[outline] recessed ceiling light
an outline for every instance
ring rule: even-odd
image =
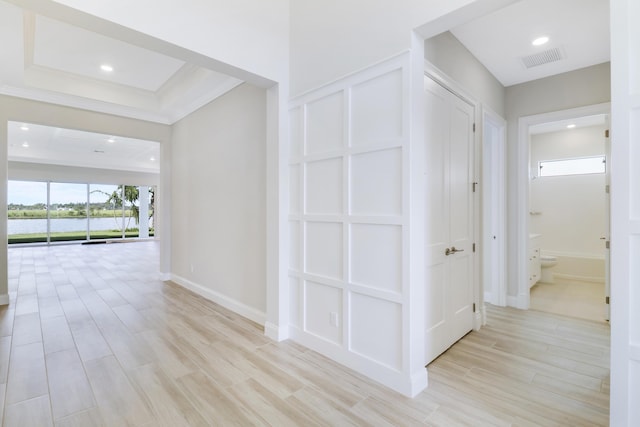
[[[101,70],[105,72],[111,72],[113,71],[113,67],[111,65],[107,64],[102,64],[100,67]]]
[[[28,142],[24,141],[26,142],[23,142],[22,147],[26,148],[30,147],[29,146]]]
[[[112,137],[111,137],[107,139],[107,142],[112,143],[116,142],[114,141],[116,140]]]
[[[532,45],[536,46],[540,46],[545,44],[549,41],[549,37],[545,36],[542,36],[537,38],[532,41]]]
[[[29,129],[29,127],[25,125],[23,125],[19,128],[24,131],[28,131]]]
[[[576,125],[574,124],[571,124],[567,125],[568,130],[569,129],[572,129],[576,127]]]
[[[150,160],[151,161],[155,161],[156,160],[155,157],[151,157]]]

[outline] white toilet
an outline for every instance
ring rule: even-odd
[[[552,269],[557,263],[557,257],[548,255],[541,255],[540,259],[541,263],[541,282],[550,283],[554,283],[554,277]]]

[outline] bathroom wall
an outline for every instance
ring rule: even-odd
[[[530,232],[542,234],[539,240],[542,251],[548,254],[558,256],[558,265],[553,269],[556,275],[597,280],[604,277],[604,242],[600,238],[605,235],[605,174],[596,174],[548,177],[539,177],[538,161],[601,155],[605,153],[604,140],[605,125],[600,125],[533,135],[531,139],[531,171],[533,178],[530,182],[530,211],[539,213],[530,216]]]

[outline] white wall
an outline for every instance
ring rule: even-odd
[[[157,200],[160,210],[156,227],[161,235],[165,236],[161,244],[161,260],[160,267],[162,272],[168,271],[168,263],[169,239],[166,235],[170,225],[161,218],[169,218],[166,210],[170,202],[170,195],[166,187],[164,179],[169,176],[167,165],[168,161],[165,151],[170,144],[171,130],[169,126],[71,108],[5,96],[0,96],[0,180],[6,180],[8,176],[7,142],[7,121],[15,121],[33,123],[50,126],[66,128],[106,134],[119,135],[139,139],[157,141],[161,143],[162,153],[161,157],[163,174],[157,196]],[[3,298],[7,293],[7,276],[0,274],[0,303],[8,303],[8,299]],[[7,271],[7,245],[0,245],[0,272]],[[0,221],[0,239],[6,240],[7,236],[6,221]],[[7,185],[0,185],[0,200],[7,200]],[[7,208],[6,203],[0,203],[0,218],[7,218]]]
[[[518,257],[521,251],[526,251],[527,242],[518,242],[517,228],[518,218],[518,156],[520,147],[518,141],[518,119],[521,117],[544,113],[609,102],[611,94],[610,87],[610,66],[608,62],[590,67],[538,80],[508,87],[506,89],[505,107],[508,132],[507,138],[508,142],[507,165],[508,233],[507,251],[508,255],[508,295],[515,296],[518,292],[518,282],[517,271]]]
[[[604,242],[599,239],[605,235],[605,174],[588,174],[584,175],[541,177],[537,177],[530,182],[530,210],[540,214],[530,216],[530,232],[541,234],[539,241],[542,250],[559,255],[604,259]],[[544,160],[557,160],[561,159],[605,155],[604,138],[605,126],[591,126],[569,130],[532,135],[531,140],[531,169],[533,177],[539,175],[538,162]]]
[[[504,105],[506,91],[502,85],[455,37],[451,32],[447,31],[424,41],[425,59],[434,65],[465,89],[476,100],[490,107],[494,112],[503,117],[505,116]]]
[[[264,323],[266,306],[266,183],[266,91],[245,83],[173,125],[172,157],[172,255],[171,268],[173,280],[260,323]]]
[[[409,325],[411,321],[408,253],[409,241],[409,154],[410,128],[409,55],[405,54],[293,100],[290,115],[290,265],[290,321],[292,338],[403,393],[411,395],[422,390],[426,384],[426,370],[410,359]]]

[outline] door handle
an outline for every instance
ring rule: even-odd
[[[463,249],[456,249],[455,246],[450,247],[452,248],[446,248],[445,253],[446,256],[448,256],[457,252],[461,252],[465,250]]]

